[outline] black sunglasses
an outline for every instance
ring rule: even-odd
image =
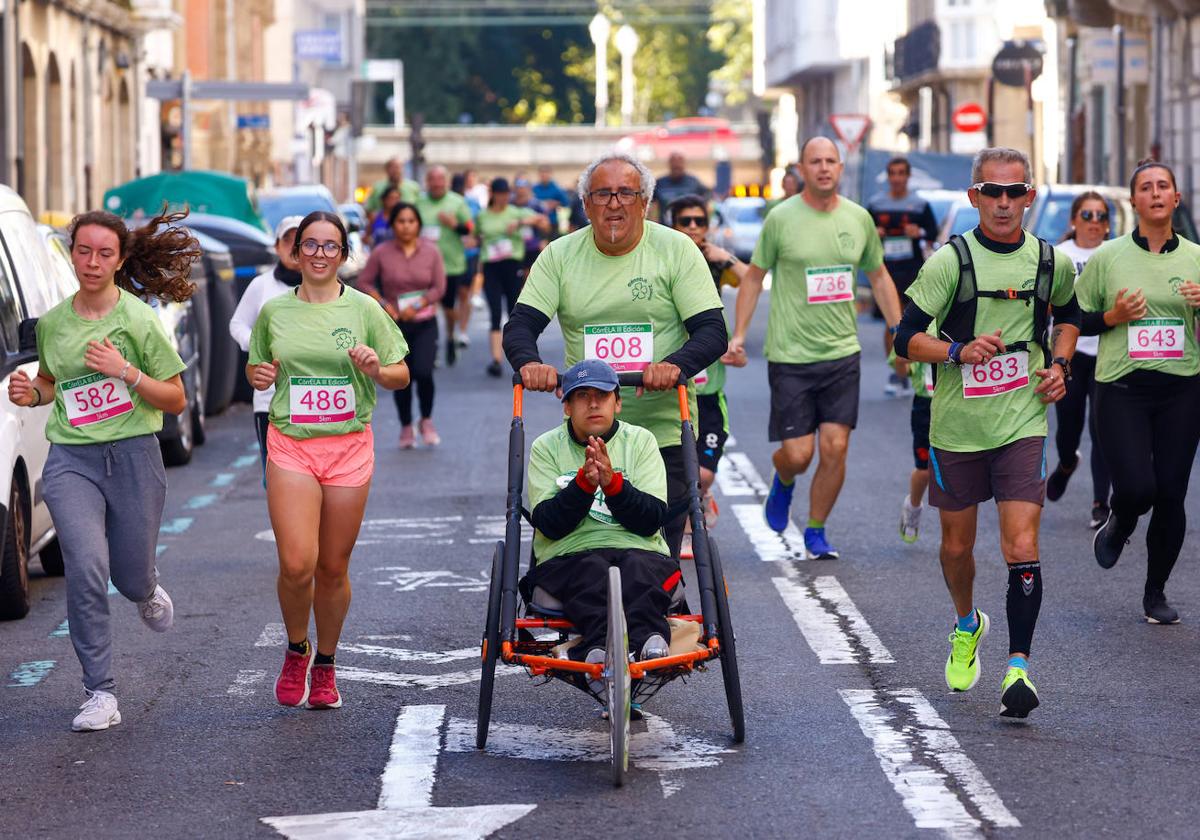
[[[1034,188],[1028,183],[1018,183],[1002,184],[990,182],[974,183],[971,188],[989,198],[995,199],[1006,193],[1010,199],[1016,199],[1024,196]]]
[[[708,219],[704,216],[678,216],[676,220],[678,226],[682,228],[691,227],[703,227],[708,225]]]
[[[1110,218],[1108,211],[1099,211],[1083,210],[1078,214],[1082,220],[1089,222],[1093,221],[1102,222],[1107,222]]]

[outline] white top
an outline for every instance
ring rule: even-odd
[[[1087,262],[1098,248],[1089,249],[1080,247],[1073,239],[1068,239],[1056,246],[1073,260],[1076,272],[1076,283],[1080,277]],[[1077,342],[1076,351],[1093,357],[1097,355],[1099,347],[1099,336],[1080,336]]]
[[[243,351],[248,351],[251,333],[259,313],[266,302],[273,298],[288,292],[291,287],[275,278],[273,269],[259,275],[252,280],[242,297],[230,321],[229,330],[232,337]],[[255,390],[253,397],[253,408],[255,412],[268,412],[274,392],[274,386],[265,390]]]

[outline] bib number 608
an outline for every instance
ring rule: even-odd
[[[595,351],[596,359],[605,360],[611,357],[619,359],[627,357],[640,357],[642,353],[642,338],[635,335],[627,338],[619,335],[611,337],[600,337],[596,339]]]

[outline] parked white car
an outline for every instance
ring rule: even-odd
[[[70,293],[70,286],[51,261],[51,254],[24,201],[13,190],[0,185],[0,620],[22,619],[29,611],[28,561],[35,554],[39,554],[43,570],[50,575],[63,574],[63,559],[43,495],[42,472],[49,448],[43,431],[50,411],[50,405],[30,409],[14,406],[7,398],[8,378],[19,368],[32,378],[37,372],[38,364],[31,323],[22,323],[41,316]]]

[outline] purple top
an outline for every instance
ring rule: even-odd
[[[385,300],[401,308],[423,302],[417,313],[416,320],[426,320],[435,316],[437,302],[442,299],[446,288],[446,277],[442,255],[435,244],[419,237],[416,242],[416,249],[411,256],[406,254],[398,241],[392,240],[377,245],[371,251],[366,265],[357,281],[358,288],[364,291],[372,289]],[[423,293],[418,297],[410,298],[398,303],[402,296]]]

